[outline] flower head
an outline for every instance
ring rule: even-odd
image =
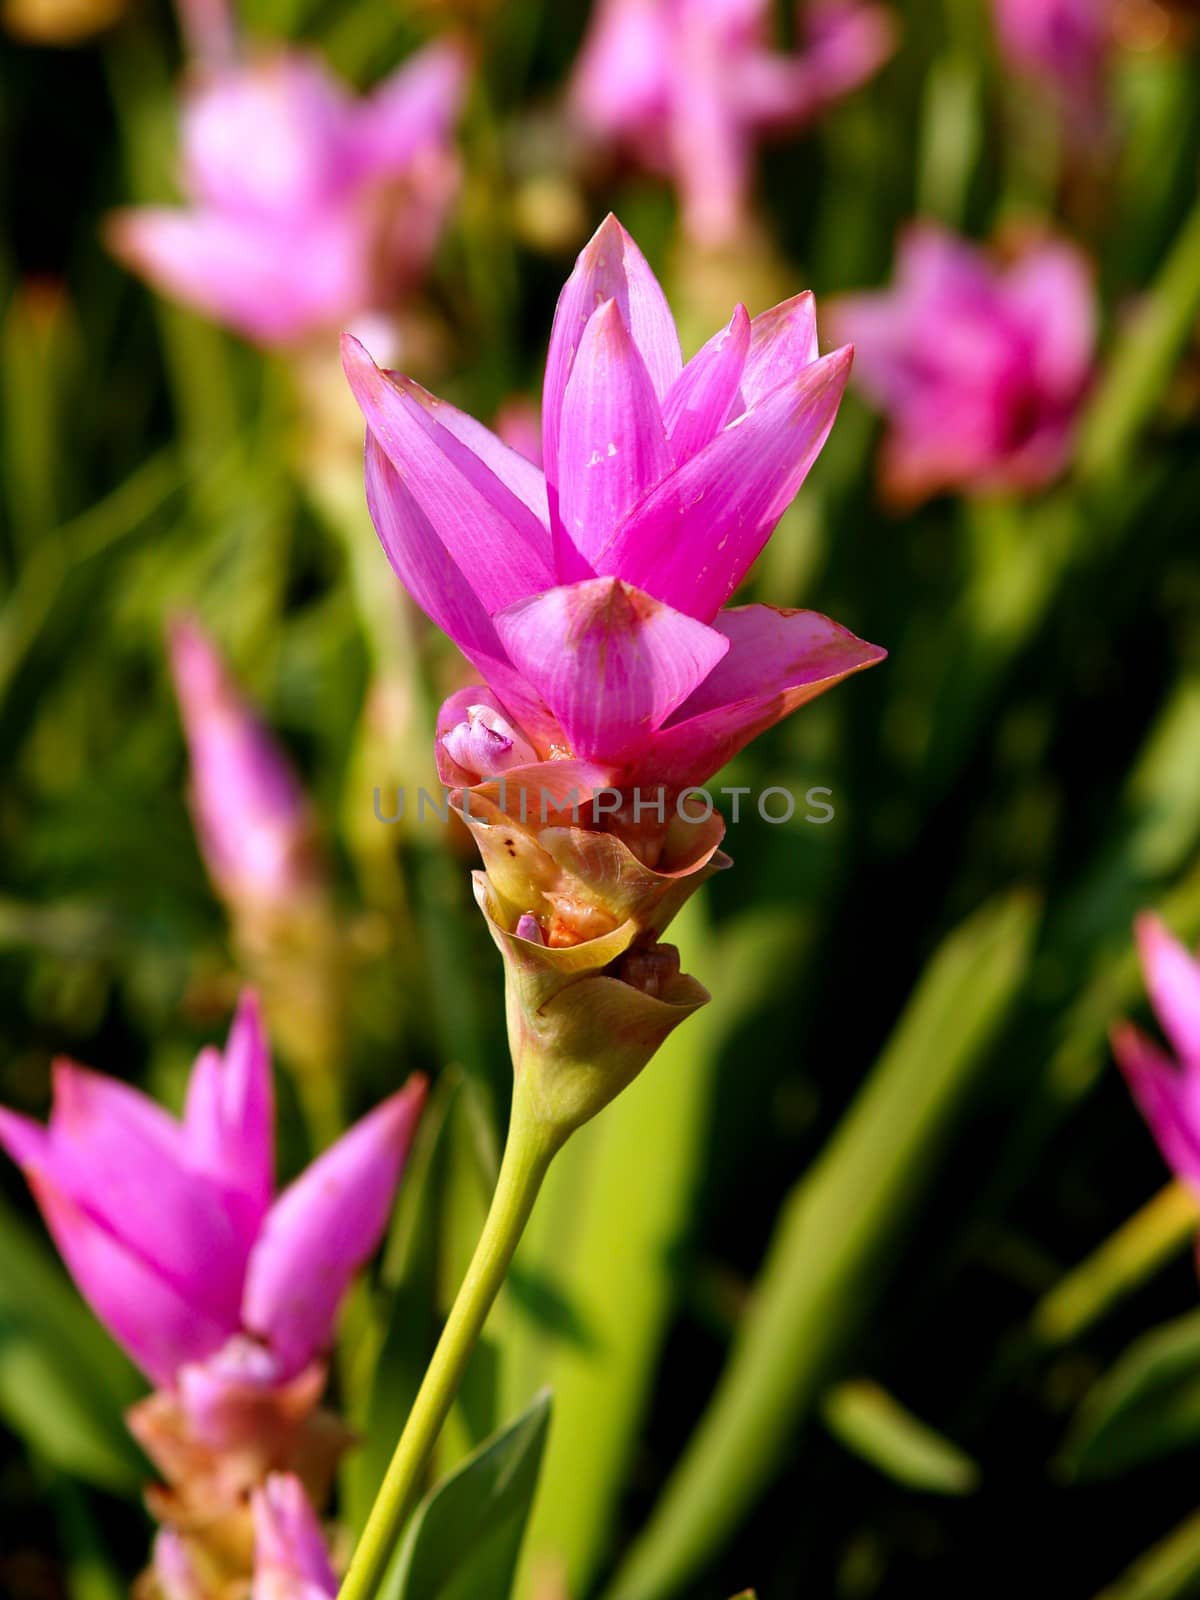
[[[315,825],[306,797],[286,757],[239,692],[214,646],[192,619],[179,618],[170,629],[170,659],[191,760],[191,804],[201,850],[213,882],[224,900],[238,907],[285,908],[321,881],[315,843]]]
[[[53,1109],[48,1127],[0,1109],[0,1143],[23,1169],[56,1243],[81,1292],[105,1326],[155,1384],[178,1391],[194,1417],[253,1387],[274,1391],[298,1378],[327,1349],[342,1296],[381,1238],[424,1097],[424,1082],[416,1078],[355,1126],[274,1198],[273,1096],[268,1048],[253,995],[243,997],[224,1052],[205,1048],[192,1070],[182,1122],[133,1088],[66,1061],[55,1064]]]
[[[438,718],[438,768],[485,861],[475,894],[505,963],[510,1050],[528,1102],[560,1138],[589,1118],[638,1073],[667,1033],[708,998],[660,936],[689,894],[722,865],[720,818],[684,821],[679,803],[757,733],[884,653],[819,614],[758,605],[723,610],[805,478],[832,425],[850,366],[850,349],[818,357],[812,296],[801,295],[751,320],[743,306],[686,366],[665,297],[632,239],[611,216],[584,250],[558,302],[544,377],[541,470],[478,423],[400,376],[380,371],[355,339],[344,340],[345,371],[367,421],[366,482],[369,511],[394,569],[420,605],[464,651],[485,681],[449,697]]]
[[[110,229],[111,244],[123,261],[168,293],[263,344],[289,344],[367,313],[387,310],[425,268],[457,185],[457,167],[449,141],[466,82],[465,60],[456,46],[438,44],[421,52],[364,99],[356,99],[314,55],[281,50],[247,62],[211,61],[185,92],[182,109],[183,183],[189,209],[147,208],[118,213]]]
[[[1034,490],[1057,476],[1069,458],[1074,425],[1092,370],[1095,336],[1093,291],[1087,261],[1073,245],[1051,239],[1032,246],[1005,268],[981,249],[930,223],[913,225],[900,239],[894,285],[886,291],[848,296],[833,311],[838,334],[856,342],[856,380],[889,420],[880,469],[885,489],[899,503],[910,503],[947,488],[980,492]]]
[[[1174,1058],[1131,1024],[1123,1023],[1113,1033],[1113,1048],[1132,1093],[1162,1151],[1165,1160],[1178,1177],[1200,1193],[1200,957],[1194,956],[1152,915],[1142,915],[1136,925],[1137,942],[1150,999]]]
[[[439,761],[445,780],[459,786],[547,761],[586,788],[648,784],[676,790],[704,781],[758,732],[884,653],[816,613],[760,605],[723,610],[801,485],[831,428],[850,366],[849,348],[819,358],[812,297],[803,294],[751,320],[744,308],[686,366],[663,292],[630,236],[610,217],[586,247],[560,297],[547,359],[542,426],[544,473],[475,421],[398,375],[381,372],[355,339],[344,340],[346,374],[367,420],[366,485],[371,515],[393,568],[422,608],[458,644],[486,681],[448,700],[439,720]]]
[[[768,134],[803,127],[830,104],[868,80],[892,51],[893,28],[883,7],[860,0],[817,0],[800,10],[801,50],[789,56],[770,48],[770,6],[766,0],[601,0],[581,55],[572,90],[572,105],[578,121],[591,136],[614,144],[652,171],[672,176],[680,193],[685,230],[696,242],[719,245],[734,242],[744,222],[757,140]]]
[[[1002,53],[1016,70],[1041,81],[1058,98],[1073,136],[1093,137],[1102,129],[1105,116],[1104,80],[1112,28],[1112,8],[1107,0],[993,0],[996,29]]]

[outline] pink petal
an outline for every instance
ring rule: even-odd
[[[1200,964],[1180,942],[1175,939],[1157,917],[1146,913],[1137,919],[1134,929],[1151,1002],[1161,1027],[1181,1060],[1186,1064],[1200,1066]]]
[[[665,474],[671,463],[661,411],[649,374],[622,320],[615,300],[608,300],[594,313],[585,328],[565,390],[560,421],[558,474],[560,519],[567,535],[588,562],[646,491]]]
[[[655,0],[601,0],[593,9],[589,30],[579,57],[571,92],[571,107],[585,126],[603,135],[635,132],[648,121],[663,116],[669,91],[671,37],[666,9]]]
[[[504,699],[509,712],[523,721],[532,737],[552,721],[539,697],[511,664],[487,611],[375,437],[368,432],[365,453],[365,481],[368,510],[389,561],[404,587],[435,624],[449,636]]]
[[[681,464],[710,442],[737,410],[746,410],[745,404],[736,405],[752,335],[752,323],[744,306],[738,304],[726,328],[719,332],[688,362],[663,401],[662,412],[675,465]]]
[[[270,1474],[263,1487],[254,1490],[251,1499],[255,1537],[252,1600],[313,1600],[317,1596],[336,1596],[338,1586],[320,1523],[299,1479],[292,1474]]]
[[[241,696],[215,646],[189,617],[173,619],[168,635],[170,662],[190,754],[192,811],[206,867],[226,900],[288,906],[312,885],[320,870],[313,847],[313,824],[305,794],[283,751]]]
[[[223,1182],[229,1189],[247,1196],[248,1248],[270,1204],[274,1185],[274,1100],[269,1048],[256,995],[247,989],[242,995],[223,1055],[213,1048],[200,1052],[189,1084],[183,1129],[189,1165]]]
[[[728,48],[709,26],[679,28],[674,44],[677,77],[667,128],[671,164],[680,192],[684,231],[689,240],[707,247],[734,246],[747,221],[747,199],[753,173],[754,147],[749,123],[730,92],[730,73],[737,67],[730,62]]]
[[[1004,288],[1011,305],[1030,327],[1033,341],[1032,356],[1035,378],[1046,394],[1067,403],[1077,400],[1091,372],[1096,342],[1096,305],[1091,273],[1086,257],[1072,246],[1053,241],[1031,251],[1010,270]]]
[[[661,782],[679,786],[704,782],[752,739],[849,675],[883,660],[887,652],[860,639],[835,622],[815,612],[755,605],[723,611],[711,626],[730,641],[729,652],[659,733],[654,746],[655,773]]]
[[[816,361],[819,353],[814,298],[810,291],[805,291],[752,318],[749,345],[742,377],[737,413],[752,408],[768,395],[792,380],[798,372]]]
[[[425,409],[431,417],[483,461],[508,489],[521,500],[548,531],[549,523],[545,475],[530,457],[513,448],[475,418],[430,393],[413,380],[398,373],[388,373],[389,379]]]
[[[160,1528],[154,1537],[152,1560],[153,1575],[161,1600],[206,1600],[206,1586],[197,1570],[185,1538],[170,1528]]]
[[[355,1125],[312,1164],[275,1202],[249,1260],[242,1310],[244,1327],[268,1343],[286,1374],[298,1370],[330,1340],[341,1299],[356,1272],[374,1252],[387,1225],[395,1192],[425,1098],[425,1080],[414,1076],[404,1088]]]
[[[1161,1150],[1168,1165],[1176,1175],[1200,1189],[1200,1071],[1180,1069],[1134,1026],[1124,1023],[1113,1031],[1112,1045],[1131,1092]]]
[[[184,179],[186,190],[195,201],[224,213],[246,217],[295,219],[326,203],[349,180],[349,137],[354,107],[349,95],[318,57],[298,51],[279,51],[243,66],[229,67],[202,77],[200,87],[187,94],[183,111]]]
[[[631,758],[648,745],[656,729],[711,671],[729,647],[717,632],[611,577],[567,585],[519,603],[496,617],[498,632],[518,667],[534,683],[566,732],[575,756],[585,760],[620,762]]]
[[[172,1138],[166,1139],[152,1104],[123,1084],[62,1060],[54,1068],[54,1102],[49,1131],[52,1162],[46,1173],[51,1181],[184,1298],[197,1314],[231,1330],[236,1326],[241,1284],[249,1244],[243,1199],[199,1171],[188,1170],[181,1130],[167,1119]]]
[[[452,561],[467,577],[486,610],[492,612],[529,593],[554,583],[547,530],[529,509],[476,454],[379,369],[359,342],[346,334],[342,341],[343,363],[350,386],[371,430],[404,486],[432,526]]]
[[[832,426],[849,371],[852,351],[847,347],[807,366],[792,380],[726,427],[708,446],[664,480],[638,505],[597,559],[597,565],[692,616],[707,620],[715,616],[754,562],[778,520],[803,483]]]
[[[446,144],[460,111],[467,85],[469,63],[463,48],[448,40],[429,45],[403,64],[354,109],[351,138],[355,166],[359,175],[385,177],[402,173],[424,147]]]
[[[366,306],[371,296],[368,275],[370,256],[367,220],[359,208],[330,206],[302,217],[282,220],[204,210],[186,211],[155,207],[118,213],[107,230],[108,243],[117,257],[162,291],[264,345],[289,344],[313,331],[347,320]]]
[[[683,368],[675,324],[664,295],[639,248],[611,213],[585,247],[560,295],[555,314],[546,363],[543,394],[543,451],[560,579],[583,575],[579,557],[557,523],[561,414],[566,387],[585,328],[594,311],[606,300],[615,299],[622,321],[643,360],[656,395],[661,399]]]
[[[153,1383],[169,1386],[183,1363],[203,1359],[219,1348],[234,1330],[226,1321],[211,1314],[117,1238],[102,1221],[91,1215],[60,1186],[52,1164],[26,1166],[27,1177],[49,1231],[79,1291],[109,1332]],[[0,1122],[0,1142],[6,1143],[4,1125]]]

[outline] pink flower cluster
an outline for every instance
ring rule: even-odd
[[[163,291],[262,344],[285,345],[339,327],[365,314],[387,312],[426,267],[458,184],[458,165],[449,141],[466,83],[466,61],[455,45],[437,44],[421,52],[364,99],[356,99],[315,55],[281,49],[248,62],[225,62],[200,69],[184,95],[182,110],[183,184],[189,209],[145,208],[119,213],[112,221],[109,240],[119,256]]]
[[[1088,261],[1076,247],[1057,239],[1038,242],[1005,267],[982,249],[931,223],[913,225],[899,241],[894,285],[885,291],[847,296],[833,310],[838,336],[854,341],[857,350],[856,379],[865,393],[889,418],[880,467],[885,490],[897,503],[913,503],[944,489],[974,492],[1031,491],[1059,475],[1069,458],[1075,421],[1092,372],[1095,340],[1095,303]]]
[[[370,512],[393,568],[422,608],[458,644],[486,681],[449,699],[439,719],[439,760],[444,780],[457,785],[550,760],[585,783],[677,789],[703,782],[749,740],[803,703],[885,654],[819,614],[760,605],[725,608],[819,453],[833,422],[850,366],[850,349],[819,357],[812,296],[803,294],[751,320],[744,308],[685,365],[666,298],[636,244],[610,217],[582,253],[558,303],[547,359],[542,418],[543,472],[477,422],[400,376],[380,371],[356,340],[345,340],[346,373],[367,422],[366,479]]]
[[[865,82],[892,52],[894,27],[883,7],[860,0],[814,0],[799,11],[800,50],[791,56],[771,49],[769,0],[600,0],[572,85],[571,104],[580,125],[595,138],[617,145],[651,171],[672,177],[680,194],[685,229],[693,240],[707,244],[734,243],[745,218],[757,144],[762,137],[804,127],[832,103]]]
[[[0,1145],[21,1166],[63,1259],[93,1311],[157,1388],[130,1413],[129,1424],[168,1482],[150,1498],[164,1525],[155,1565],[177,1573],[195,1559],[190,1542],[177,1533],[236,1508],[270,1470],[293,1470],[320,1495],[347,1436],[336,1420],[317,1411],[337,1312],[352,1279],[380,1242],[423,1102],[425,1083],[417,1077],[347,1132],[280,1195],[274,1193],[274,1111],[269,1054],[255,998],[242,999],[224,1052],[205,1048],[194,1063],[181,1122],[132,1087],[63,1060],[55,1065],[53,1109],[48,1127],[0,1109]],[[292,1503],[304,1489],[279,1491]]]

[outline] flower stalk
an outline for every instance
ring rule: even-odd
[[[412,1510],[426,1465],[462,1381],[472,1353],[496,1299],[551,1162],[571,1130],[541,1117],[528,1090],[529,1077],[517,1078],[508,1133],[497,1184],[481,1236],[402,1433],[340,1591],[340,1600],[372,1600],[383,1578],[407,1516]]]

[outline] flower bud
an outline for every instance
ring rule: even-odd
[[[650,940],[632,917],[596,938],[555,949],[521,935],[516,928],[530,928],[527,913],[510,929],[485,872],[472,874],[476,898],[505,964],[507,1024],[515,1074],[537,1118],[564,1137],[596,1114],[635,1078],[670,1032],[710,998],[698,981],[680,972],[678,951]],[[716,866],[696,872],[690,891]]]

